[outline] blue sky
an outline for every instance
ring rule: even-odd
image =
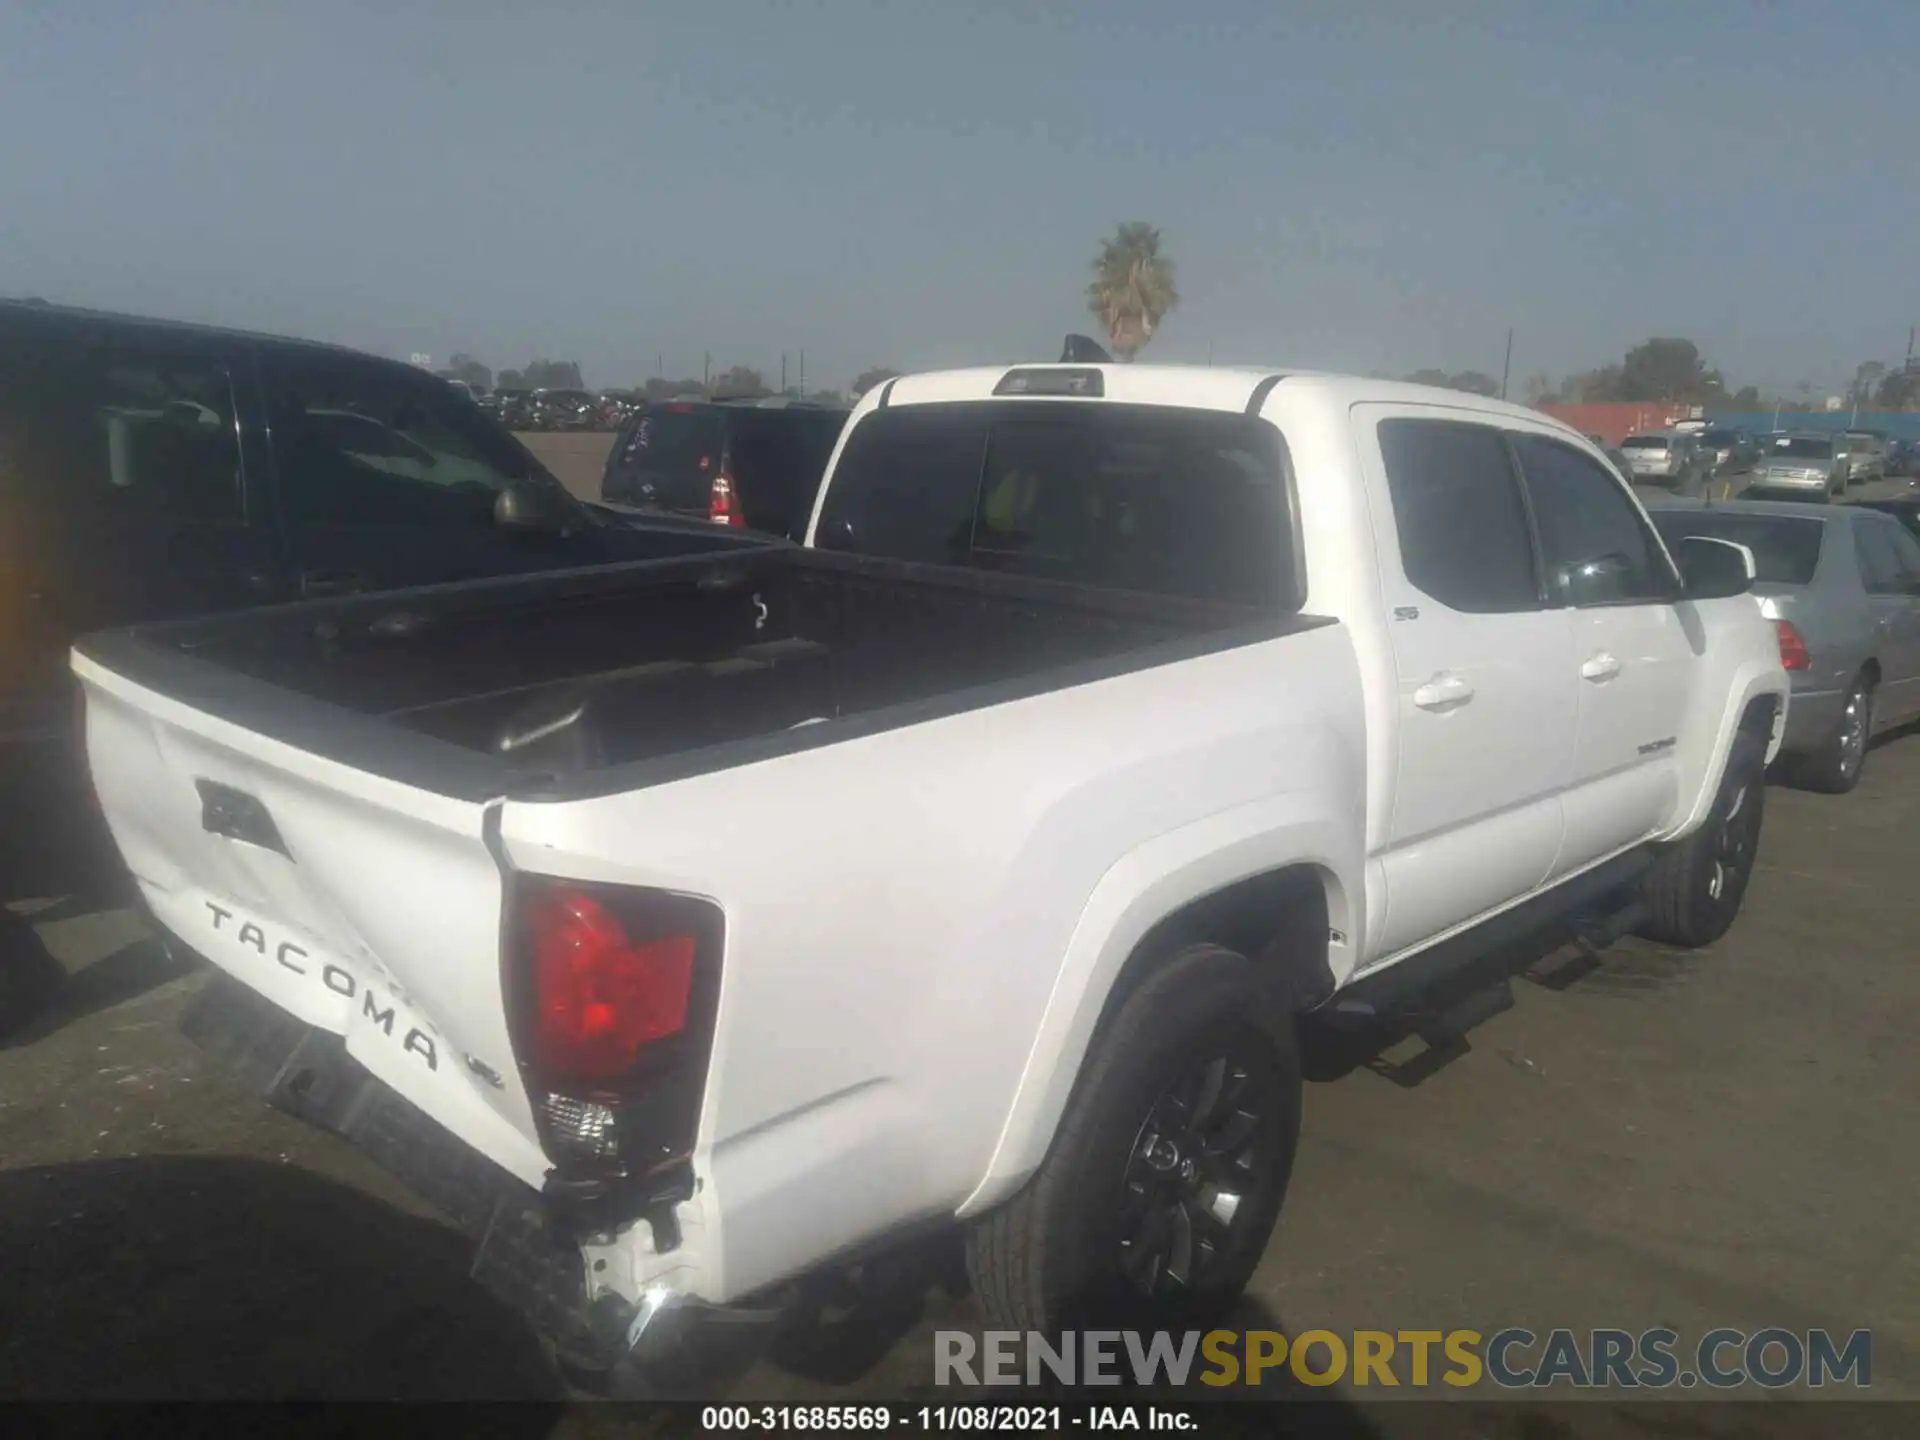
[[[1098,237],[1126,218],[1161,226],[1185,299],[1144,359],[1246,361],[1399,373],[1428,365],[1498,372],[1507,327],[1515,328],[1514,378],[1593,367],[1652,333],[1692,336],[1735,383],[1831,388],[1863,358],[1898,359],[1919,312],[1920,4],[1743,0],[1291,4],[1114,0],[654,4],[395,0],[290,4],[4,0],[0,29],[0,292],[330,338],[387,354],[471,352],[498,368],[539,354],[579,360],[592,384],[698,372],[703,354],[769,371],[805,348],[810,385],[842,384],[861,368],[1051,357],[1066,330],[1091,328],[1081,293]]]

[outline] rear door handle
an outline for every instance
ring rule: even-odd
[[[1622,668],[1618,659],[1606,651],[1594,653],[1581,667],[1580,672],[1583,679],[1597,683],[1601,683],[1616,677]]]
[[[1430,711],[1444,712],[1468,703],[1473,698],[1474,689],[1464,677],[1451,673],[1442,673],[1416,689],[1413,694],[1414,705]]]

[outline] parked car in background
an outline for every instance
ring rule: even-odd
[[[530,408],[533,429],[548,431],[582,431],[596,428],[599,416],[598,400],[588,391],[575,389],[541,389],[533,392]]]
[[[1812,510],[1795,504],[1739,501],[1710,507],[1658,501],[1648,507],[1656,526],[1670,545],[1692,536],[1746,544],[1756,558],[1755,594],[1779,632],[1782,658],[1793,683],[1782,750],[1789,775],[1809,788],[1842,793],[1857,784],[1872,736],[1920,716],[1920,541],[1891,516],[1861,505]]]
[[[483,405],[500,424],[509,430],[526,431],[534,428],[532,410],[532,390],[518,388],[505,389],[496,388],[485,399]]]
[[[1769,442],[1755,463],[1747,493],[1757,496],[1791,496],[1821,500],[1843,495],[1847,487],[1847,474],[1836,435],[1814,432],[1800,434],[1782,433],[1769,437]]]
[[[1885,479],[1887,474],[1886,455],[1886,438],[1881,432],[1856,430],[1845,432],[1838,458],[1845,469],[1847,486],[1863,484]]]
[[[803,530],[822,476],[847,418],[848,410],[783,400],[733,402],[675,401],[648,403],[618,433],[603,472],[601,499],[607,503],[710,520],[719,524],[796,538]]]
[[[1745,431],[1728,427],[1710,426],[1697,433],[1698,443],[1711,452],[1715,473],[1723,475],[1742,473],[1750,469],[1759,449],[1752,436]]]
[[[1636,483],[1661,485],[1683,496],[1695,496],[1703,493],[1714,472],[1712,452],[1706,449],[1693,433],[1671,431],[1628,435],[1620,447],[1627,457]]]
[[[596,429],[616,431],[635,413],[644,401],[642,396],[637,392],[625,390],[608,390],[600,392],[595,398],[596,410]]]

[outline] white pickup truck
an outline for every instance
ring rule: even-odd
[[[1324,375],[1168,367],[1039,365],[901,377],[854,411],[816,501],[805,543],[313,603],[97,635],[76,647],[92,776],[114,835],[159,925],[220,970],[186,1024],[284,1106],[365,1146],[479,1237],[475,1275],[517,1301],[577,1368],[656,1375],[705,1336],[776,1316],[801,1283],[927,1222],[963,1225],[977,1294],[996,1325],[1048,1330],[1097,1313],[1186,1318],[1237,1295],[1269,1240],[1288,1180],[1302,1104],[1294,1021],[1306,1011],[1383,1012],[1524,932],[1577,915],[1688,947],[1719,938],[1742,904],[1789,689],[1741,547],[1693,540],[1670,554],[1601,451],[1541,413],[1453,392]]]

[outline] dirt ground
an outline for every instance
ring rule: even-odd
[[[1920,911],[1920,738],[1895,736],[1876,748],[1859,791],[1831,798],[1771,786],[1759,867],[1740,923],[1723,943],[1692,957],[1625,940],[1591,963],[1569,954],[1546,958],[1464,1045],[1436,1053],[1409,1039],[1379,1054],[1323,1055],[1307,1097],[1305,1133],[1288,1207],[1250,1294],[1246,1324],[1287,1330],[1645,1327],[1872,1330],[1874,1398],[1920,1399],[1920,1248],[1912,1240],[1920,1135],[1920,1058],[1911,1036],[1920,993],[1913,938]],[[22,907],[66,981],[50,1010],[0,1049],[0,1397],[556,1398],[557,1384],[526,1327],[467,1280],[465,1244],[369,1162],[206,1068],[174,1026],[201,975],[172,965],[130,912],[52,901]],[[740,1399],[842,1400],[929,1393],[935,1329],[976,1327],[980,1317],[959,1283],[917,1285],[741,1382]],[[1380,1434],[1815,1434],[1778,1405],[1743,1413],[1734,1427],[1671,1420],[1643,1429],[1609,1397],[1527,1428],[1512,1405],[1445,1416],[1341,1385],[1335,1414]],[[629,1433],[649,1422],[628,1412],[574,1413],[543,1405],[515,1412],[527,1435]],[[1837,1434],[1899,1433],[1909,1407],[1832,1411]],[[591,437],[540,437],[543,453],[584,452]]]
[[[600,482],[614,436],[609,433],[587,432],[522,432],[518,437],[547,468],[574,494],[583,499],[598,500],[600,491]]]

